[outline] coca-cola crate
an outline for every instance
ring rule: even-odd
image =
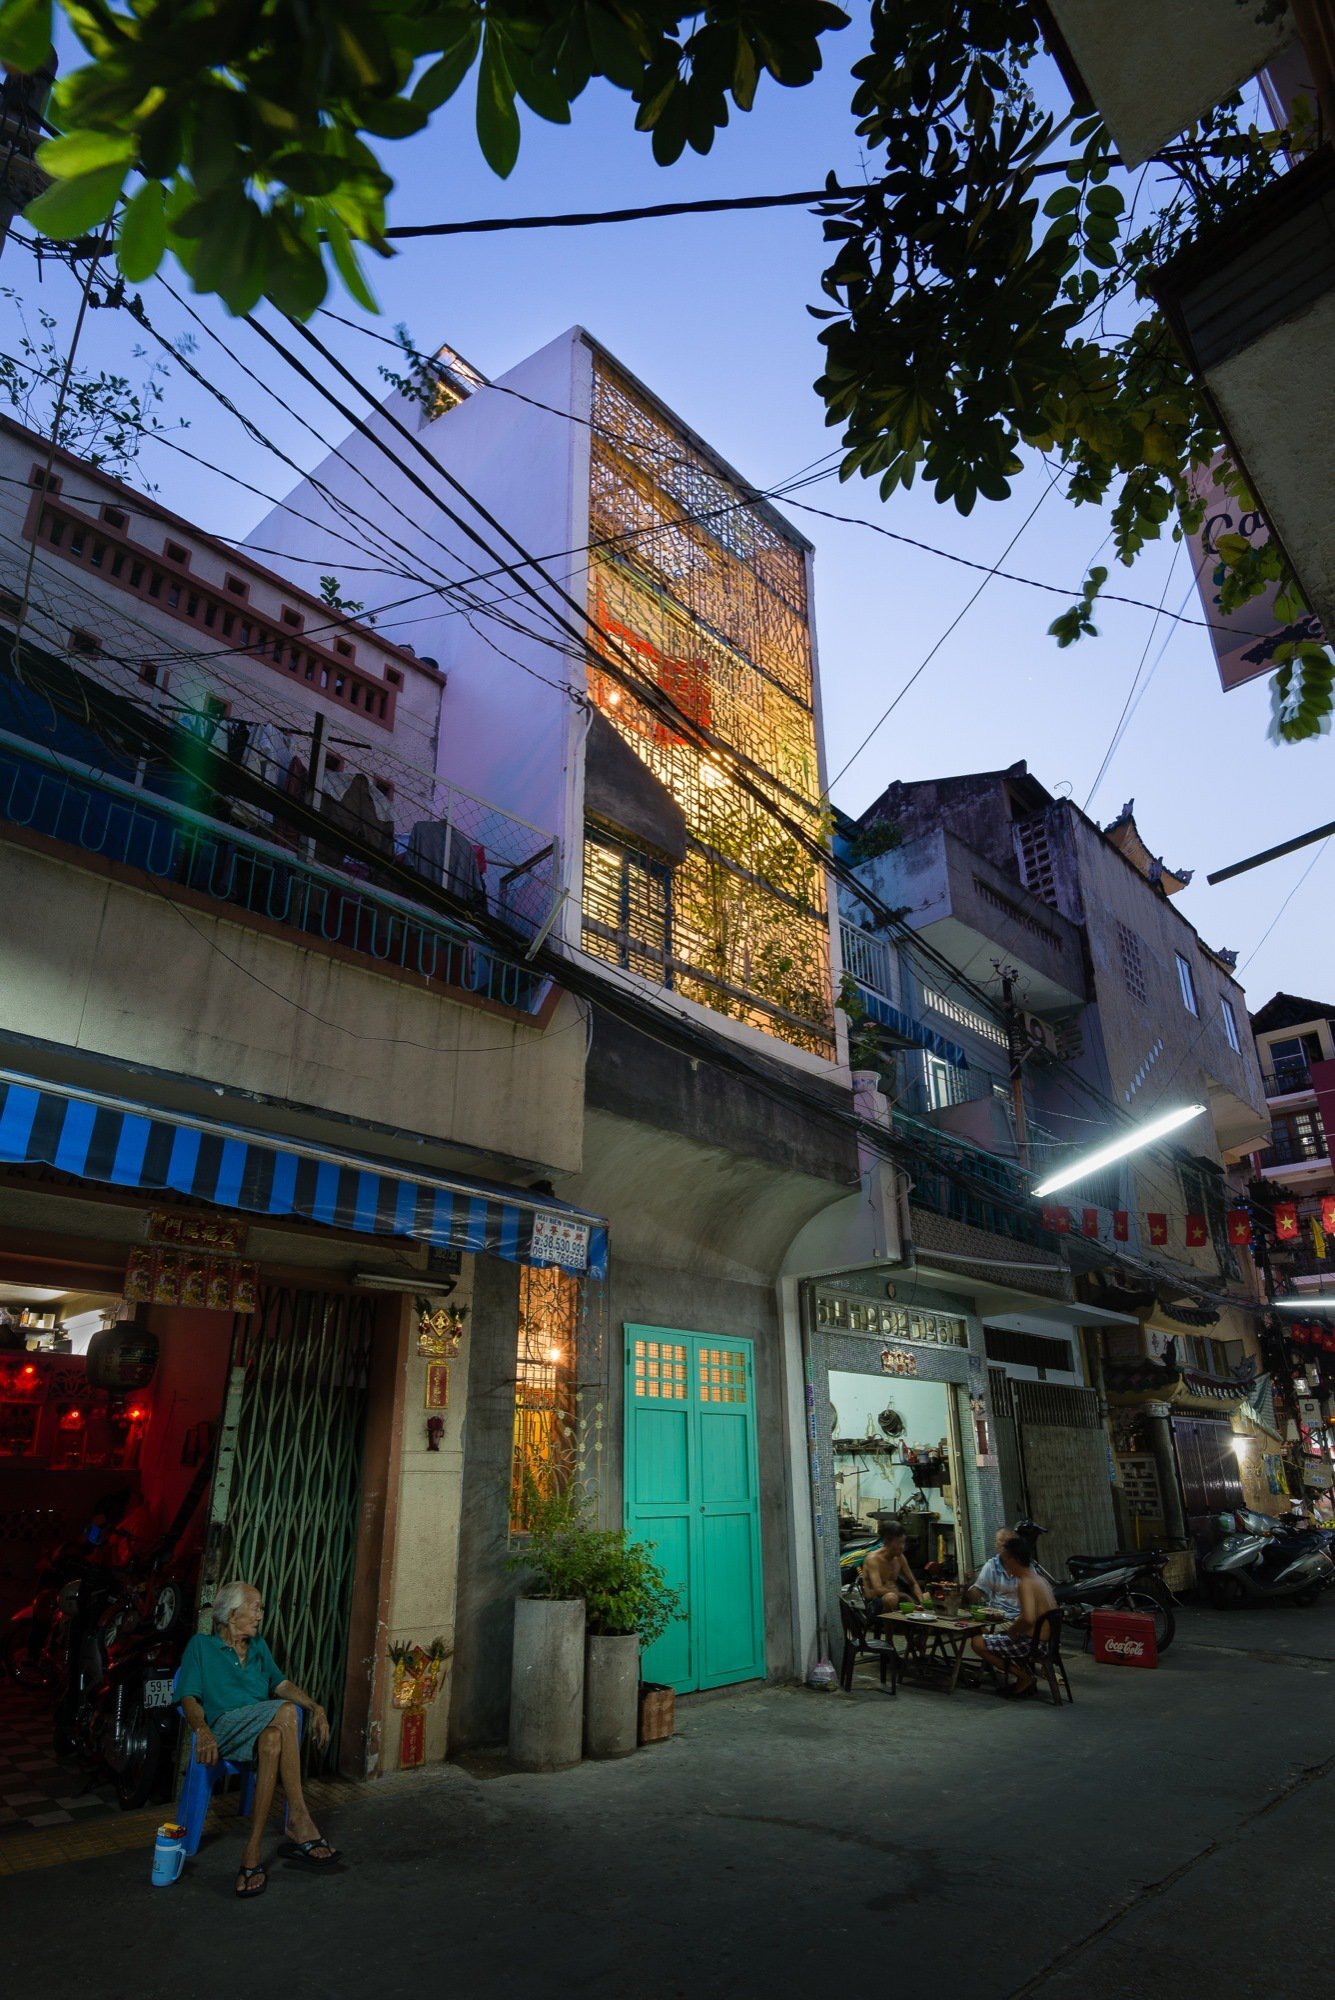
[[[1097,1609],[1091,1613],[1092,1647],[1095,1660],[1107,1664],[1154,1669],[1158,1665],[1154,1618],[1150,1614]]]

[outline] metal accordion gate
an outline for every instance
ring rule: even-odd
[[[328,1750],[320,1754],[304,1732],[304,1760],[310,1769],[336,1768],[359,1509],[363,1426],[375,1308],[372,1300],[343,1293],[262,1284],[254,1314],[235,1317],[227,1403],[220,1435],[203,1580],[204,1607],[227,1578],[243,1578],[258,1586],[266,1606],[263,1634],[283,1672],[325,1705],[332,1729]]]

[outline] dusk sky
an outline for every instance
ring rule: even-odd
[[[838,805],[858,812],[890,781],[1004,766],[1021,757],[1050,790],[1071,794],[1105,824],[1133,796],[1143,837],[1173,868],[1197,871],[1179,906],[1212,945],[1235,948],[1253,1007],[1277,989],[1335,998],[1327,919],[1335,872],[1329,842],[1211,890],[1205,873],[1330,818],[1330,741],[1278,749],[1267,740],[1268,684],[1222,694],[1206,632],[1141,609],[1109,606],[1099,617],[1101,636],[1061,653],[1045,628],[1070,599],[993,579],[952,632],[942,638],[980,584],[980,573],[857,525],[838,524],[789,504],[787,514],[816,544],[817,609],[828,757]],[[814,305],[825,258],[819,222],[799,209],[414,243],[372,273],[386,333],[403,320],[421,348],[447,342],[493,376],[574,323],[583,324],[761,489],[779,486],[838,444],[811,386],[821,364]],[[390,219],[401,222],[569,210],[818,187],[831,168],[848,181],[864,172],[848,104],[855,45],[851,33],[826,39],[827,69],[813,87],[789,93],[763,82],[753,114],[736,119],[709,156],[659,170],[622,94],[593,89],[577,104],[571,128],[549,127],[525,112],[521,161],[503,184],[482,163],[471,129],[471,102],[451,104],[421,139],[385,150],[399,181]],[[828,478],[794,497],[983,563],[997,562],[1048,482],[1040,467],[1003,506],[982,502],[967,521],[919,489],[882,504],[873,485]],[[1008,570],[1074,591],[1107,535],[1103,518],[1049,493],[1004,562]],[[166,502],[211,530],[241,536],[266,505],[158,444],[147,445],[138,470]],[[276,496],[291,475],[179,371],[163,411],[191,422],[183,443]],[[195,358],[268,435],[305,467],[322,455],[311,438],[206,340]],[[1108,588],[1199,620],[1187,551],[1167,542],[1128,572],[1115,568]],[[339,420],[289,376],[250,332],[205,303],[201,313],[256,372],[336,442]],[[79,359],[127,366],[136,335],[124,316],[90,315]],[[385,349],[324,319],[316,330],[371,383]],[[78,295],[68,274],[48,267],[40,292],[68,334]],[[159,283],[142,293],[153,322],[174,340],[190,323]],[[5,256],[4,282],[37,299],[31,255],[14,248]],[[861,740],[932,649],[939,649],[869,746],[854,758]],[[1140,683],[1122,740],[1089,798],[1136,674]],[[13,352],[13,307],[4,300],[3,346]],[[334,309],[358,319],[358,309],[331,295]]]

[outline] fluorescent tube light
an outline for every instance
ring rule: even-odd
[[[1035,1197],[1041,1197],[1078,1181],[1167,1134],[1205,1111],[1205,1105],[1195,1104],[1179,1108],[1132,1130],[1115,1140],[1074,1162],[1052,1175],[1033,1190]]]

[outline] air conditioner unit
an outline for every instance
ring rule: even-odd
[[[1029,1013],[1025,1013],[1022,1017],[1025,1035],[1036,1050],[1040,1050],[1055,1059],[1059,1054],[1057,1033],[1050,1024]]]

